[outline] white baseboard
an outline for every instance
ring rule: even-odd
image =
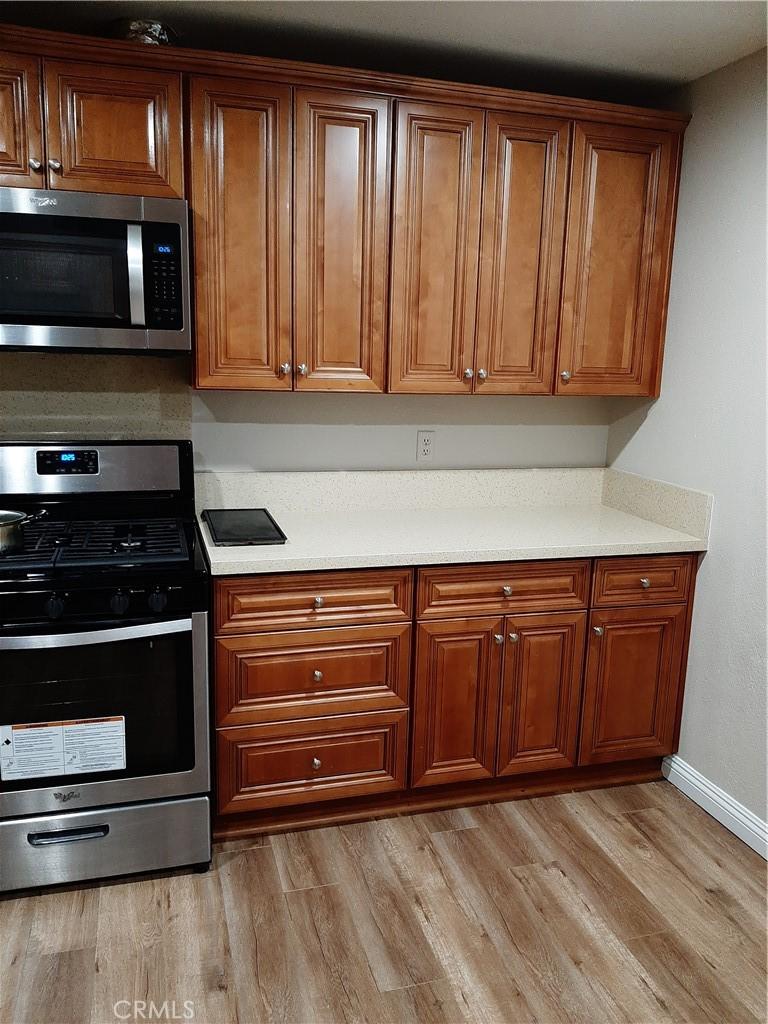
[[[712,782],[677,755],[663,758],[662,772],[668,780],[734,834],[764,858],[768,860],[768,824]]]

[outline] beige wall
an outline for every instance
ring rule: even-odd
[[[610,429],[608,454],[610,465],[715,494],[711,542],[698,579],[681,742],[680,757],[760,817],[766,819],[766,419],[766,145],[765,50],[699,80],[680,95],[680,105],[694,114],[686,133],[661,398],[655,404],[639,403]]]

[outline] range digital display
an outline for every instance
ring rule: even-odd
[[[37,471],[39,475],[69,474],[98,474],[99,470],[98,450],[42,450],[36,452]]]
[[[165,255],[173,255],[175,250],[173,245],[168,243],[155,243],[153,249],[156,254]]]

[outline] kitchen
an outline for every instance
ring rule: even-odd
[[[240,51],[231,10],[227,45],[208,43],[218,18],[192,5],[156,5],[162,21],[188,18],[183,46],[104,38],[104,5],[85,5],[70,36],[49,5],[7,4],[28,27],[0,25],[0,270],[0,491],[9,513],[0,540],[0,891],[1,1021],[175,1019],[200,1020],[727,1020],[764,1019],[765,657],[764,11],[758,3],[729,6],[731,34],[672,5],[666,30],[689,61],[676,79],[668,48],[664,89],[641,76],[628,34],[623,91],[594,57],[589,79],[546,89],[524,63],[504,85],[475,72],[420,74],[394,39],[376,50],[381,66],[340,56],[324,62],[268,27],[335,4],[246,4],[261,35]],[[551,5],[476,5],[479,32],[503,16],[522,30]],[[342,26],[362,42],[365,20],[395,5],[344,4]]]

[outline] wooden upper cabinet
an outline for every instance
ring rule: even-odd
[[[45,187],[44,153],[41,126],[41,94],[40,61],[36,58],[20,54],[0,53],[0,186],[39,188]]]
[[[423,623],[418,626],[414,687],[414,718],[411,786],[418,787],[493,777],[495,769],[503,619],[494,617]]]
[[[474,386],[476,393],[545,394],[552,392],[559,309],[560,280],[565,224],[569,122],[547,118],[492,112],[487,115],[480,259],[480,280],[477,322],[476,373]]]
[[[642,128],[595,124],[577,124],[574,132],[570,205],[567,235],[556,393],[653,396],[659,392],[680,143],[680,135]]]
[[[505,622],[506,637],[503,674],[497,774],[502,775],[571,767],[576,764],[583,659],[587,612],[566,612],[510,617]]]
[[[249,81],[193,77],[190,82],[191,199],[194,229],[197,341],[196,379],[198,387],[291,390],[291,87]]]
[[[390,316],[390,391],[424,393],[469,393],[472,389],[472,373],[465,378],[465,370],[473,370],[479,236],[484,112],[469,108],[410,102],[397,103]]]
[[[683,676],[683,656],[687,623],[687,604],[613,609],[592,612],[585,677],[579,764],[592,764],[668,755],[674,750],[678,698]]]
[[[168,197],[184,197],[182,143],[181,76],[175,73],[72,62],[44,61],[48,174],[50,187],[70,190]]]
[[[294,284],[296,386],[301,390],[341,390],[384,391],[385,382],[385,340],[389,204],[390,101],[386,98],[314,89],[297,89],[295,97],[295,242]]]

